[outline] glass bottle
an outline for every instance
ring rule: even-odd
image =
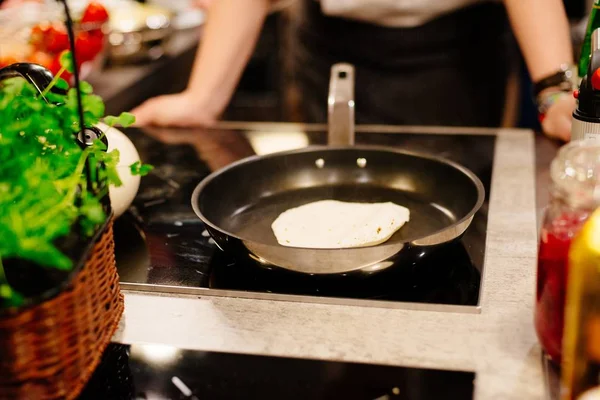
[[[567,301],[565,309],[565,321],[561,389],[563,400],[573,400],[598,399],[600,395],[600,208],[590,218],[572,243],[569,255],[569,275],[567,289]]]
[[[591,10],[587,25],[586,32],[582,45],[581,52],[578,69],[579,76],[582,77],[587,74],[591,49],[591,36],[594,31],[600,27],[600,13],[597,12],[600,7],[600,0],[595,0]]]
[[[574,141],[562,147],[551,165],[550,173],[552,181],[550,202],[542,225],[538,258],[537,289],[535,311],[535,327],[541,346],[556,364],[561,361],[565,298],[568,273],[568,253],[573,239],[590,215],[600,204],[600,145],[590,141]]]

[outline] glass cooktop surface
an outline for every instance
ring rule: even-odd
[[[129,211],[115,222],[115,236],[118,271],[124,288],[163,292],[341,303],[355,301],[376,300],[372,305],[385,306],[424,304],[475,307],[479,300],[481,275],[483,268],[488,206],[495,142],[494,135],[447,134],[357,133],[356,144],[381,145],[438,155],[459,163],[472,170],[482,181],[486,190],[486,201],[461,239],[421,258],[418,262],[410,265],[397,265],[372,276],[325,277],[303,275],[268,269],[246,262],[237,262],[217,248],[191,207],[191,194],[198,183],[210,173],[247,156],[325,143],[325,132],[305,132],[289,130],[273,130],[269,131],[228,129],[178,130],[159,129],[143,131],[131,129],[126,132],[136,146],[142,159],[155,167],[151,174],[142,179],[139,191]]]
[[[79,397],[80,400],[180,400],[281,399],[291,400],[298,399],[395,400],[435,400],[449,397],[455,400],[469,400],[473,398],[475,374],[471,372],[426,369],[329,361],[185,350],[170,346],[149,344],[128,345],[111,343],[105,352],[101,362]]]

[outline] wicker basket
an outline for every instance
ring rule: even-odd
[[[68,286],[56,296],[31,307],[0,316],[0,399],[72,399],[78,396],[100,361],[101,357],[118,325],[124,306],[123,296],[120,292],[119,281],[115,263],[112,221],[110,221],[93,246],[83,267]]]

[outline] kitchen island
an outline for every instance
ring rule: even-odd
[[[535,184],[536,180],[534,133],[523,130],[499,129],[365,126],[357,128],[359,142],[382,136],[388,142],[407,135],[420,135],[425,150],[430,138],[482,136],[494,138],[491,180],[484,258],[478,297],[475,305],[446,305],[400,302],[390,306],[380,301],[315,299],[307,301],[305,296],[291,296],[268,293],[257,295],[243,292],[163,285],[123,284],[125,296],[125,314],[114,341],[128,344],[151,343],[205,351],[302,358],[475,372],[474,399],[541,399],[545,392],[542,356],[533,327],[537,237]],[[155,130],[150,135],[165,142],[190,144],[215,170],[244,155],[244,149],[230,160],[231,152],[219,157],[210,157],[224,147],[236,148],[227,139],[228,134],[239,132],[255,139],[248,142],[257,154],[308,145],[301,137],[319,135],[325,127],[288,124],[224,123],[213,132],[187,130],[183,131]],[[220,141],[205,140],[194,145],[196,137],[220,137]]]

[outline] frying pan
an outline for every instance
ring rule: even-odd
[[[196,187],[192,197],[192,206],[221,250],[230,253],[236,258],[253,259],[268,268],[279,268],[307,274],[326,274],[375,273],[401,263],[416,263],[427,251],[460,238],[470,224],[475,213],[484,201],[484,186],[473,172],[458,164],[434,156],[385,147],[354,146],[354,102],[353,97],[354,68],[348,64],[337,64],[332,67],[328,102],[329,112],[329,146],[314,146],[298,150],[248,157],[211,174]],[[284,211],[307,203],[326,199],[356,202],[393,202],[410,209],[411,219],[385,243],[370,247],[335,249],[298,248],[279,245],[271,228],[273,221]]]

